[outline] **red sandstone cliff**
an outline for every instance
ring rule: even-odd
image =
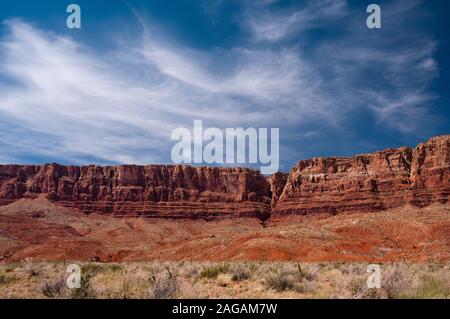
[[[289,214],[327,213],[377,211],[409,204],[420,206],[425,206],[435,202],[447,203],[450,196],[450,135],[431,138],[428,142],[420,144],[414,149],[406,147],[395,149],[389,149],[371,154],[364,154],[346,158],[327,157],[299,161],[290,173],[283,191],[272,212],[272,216],[277,217]]]
[[[59,205],[78,208],[87,213],[96,211],[121,216],[138,216],[170,218],[194,218],[251,217],[266,219],[270,214],[271,193],[264,177],[257,171],[241,168],[220,168],[162,165],[152,165],[146,166],[128,165],[113,167],[87,166],[83,167],[50,164],[41,166],[0,165],[0,204],[7,204],[24,197],[35,197],[41,193]]]
[[[275,206],[279,198],[282,194],[286,184],[289,174],[284,173],[280,172],[278,172],[266,178],[269,185],[272,196],[271,204],[272,208]]]
[[[86,166],[82,167],[51,164],[40,166],[0,165],[0,205],[8,204],[24,197],[35,197],[41,194],[59,205],[78,208],[87,213],[95,211],[120,216],[139,216],[169,218],[200,218],[211,219],[229,217],[254,217],[264,220],[271,216],[279,217],[289,214],[326,213],[377,211],[409,204],[423,206],[436,202],[448,202],[450,195],[450,135],[433,138],[413,149],[406,147],[385,150],[371,154],[358,155],[348,158],[317,158],[299,161],[289,174],[278,173],[266,178],[257,171],[241,168],[220,168],[165,165],[150,165],[146,166],[128,165],[114,167]]]

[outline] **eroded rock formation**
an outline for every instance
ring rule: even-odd
[[[405,147],[345,158],[333,157],[302,160],[288,174],[278,173],[266,178],[257,171],[243,168],[196,167],[176,165],[157,165],[139,166],[135,165],[111,166],[63,166],[56,164],[38,165],[0,165],[0,205],[9,204],[21,198],[31,198],[43,195],[58,205],[77,208],[86,213],[97,212],[111,214],[115,216],[141,216],[162,218],[213,219],[232,217],[253,217],[265,220],[271,216],[280,217],[291,214],[358,212],[377,211],[409,204],[417,206],[425,206],[435,202],[447,203],[450,196],[450,135],[433,138],[413,149]]]
[[[329,157],[325,158],[316,158],[299,161],[290,173],[283,191],[272,212],[272,216],[278,216],[294,214],[353,212],[378,211],[410,204],[417,206],[425,206],[435,202],[447,203],[450,196],[450,135],[431,138],[428,142],[420,144],[414,149],[403,147],[396,149],[389,149],[371,154],[364,154],[346,158]]]
[[[77,208],[87,213],[94,212],[110,213],[116,216],[138,216],[172,218],[204,218],[209,219],[227,217],[254,217],[266,220],[270,214],[271,193],[265,178],[257,171],[241,168],[224,168],[160,165],[139,166],[135,165],[128,165],[112,167],[88,166],[62,166],[55,163],[41,166],[0,165],[0,204],[8,204],[22,197],[35,197],[42,193],[49,199],[60,205]]]

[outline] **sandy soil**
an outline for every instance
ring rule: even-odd
[[[339,262],[448,262],[450,258],[450,206],[435,204],[424,208],[408,207],[376,213],[362,213],[287,217],[281,220],[269,220],[264,224],[256,219],[228,219],[217,221],[189,220],[162,220],[138,218],[128,218],[116,219],[109,216],[96,214],[86,215],[78,211],[57,206],[43,198],[33,199],[24,199],[0,208],[0,262],[37,261],[96,261],[100,262],[171,261],[297,261],[320,262],[328,261]]]

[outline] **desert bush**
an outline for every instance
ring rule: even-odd
[[[121,271],[122,269],[122,265],[118,264],[112,264],[108,266],[108,271],[113,272],[111,273],[116,273]]]
[[[8,266],[4,269],[5,273],[10,273],[15,271],[16,265],[14,262],[13,264],[7,265]]]
[[[93,288],[91,283],[92,279],[99,273],[105,270],[103,266],[93,263],[89,263],[81,266],[81,273],[80,288],[71,289],[70,297],[73,299],[92,299],[96,298],[96,294]]]
[[[206,298],[207,298],[205,294],[203,298],[202,295],[206,292],[204,288],[198,286],[193,282],[186,278],[181,277],[177,277],[177,297],[179,297],[185,299]]]
[[[316,273],[298,264],[286,263],[288,264],[280,264],[268,269],[264,266],[257,271],[257,275],[263,273],[264,283],[267,287],[279,291],[292,290],[301,293],[310,292],[315,289],[313,282],[317,277]]]
[[[317,266],[319,270],[322,270],[326,268],[327,267],[327,263],[319,262],[321,263],[317,263]]]
[[[200,266],[195,264],[184,264],[182,267],[180,272],[181,276],[192,279],[193,278],[197,278],[195,277],[199,276],[200,270]]]
[[[251,262],[247,262],[246,265],[248,267],[249,271],[253,273],[253,272],[257,271],[258,268],[262,266],[261,265],[262,263]]]
[[[234,265],[231,270],[231,280],[234,281],[239,281],[248,280],[251,276],[251,271],[246,265],[238,264],[236,265]]]
[[[358,299],[370,299],[387,298],[391,299],[396,298],[400,298],[406,294],[412,287],[412,281],[411,274],[406,269],[406,268],[399,265],[394,265],[389,267],[384,267],[381,272],[381,288],[379,289],[367,287],[367,277],[364,276],[353,278],[348,285],[348,289],[353,298]]]
[[[216,283],[221,287],[227,287],[231,284],[232,280],[231,275],[227,273],[228,274],[222,274],[224,273],[220,274],[217,277]]]
[[[252,278],[255,280],[260,280],[264,281],[264,279],[270,272],[274,271],[274,267],[272,263],[261,263],[256,266],[256,269],[252,270]]]
[[[411,288],[412,280],[409,275],[405,268],[398,265],[394,265],[396,266],[386,268],[386,269],[382,270],[381,276],[382,283],[382,287],[385,291],[389,299],[397,298],[404,292]]]
[[[399,265],[383,266],[381,270],[381,288],[368,288],[367,283],[368,275],[362,274],[362,270],[366,267],[362,265],[349,265],[341,268],[341,272],[346,275],[346,280],[337,282],[336,292],[340,291],[341,293],[350,294],[350,297],[357,299],[381,299],[403,298],[407,293],[409,294],[413,283],[411,271],[404,265]],[[344,285],[342,288],[340,284]]]
[[[33,277],[39,276],[40,271],[39,270],[36,266],[31,263],[26,263],[24,267],[25,272],[27,273],[30,278]]]
[[[60,298],[64,296],[66,292],[66,284],[65,279],[66,278],[62,277],[52,281],[46,281],[42,287],[41,288],[41,293],[45,296],[49,298]]]
[[[300,293],[304,293],[312,289],[311,285],[306,286],[302,282],[304,278],[305,274],[300,265],[295,266],[289,265],[284,267],[278,268],[273,268],[265,277],[264,282],[267,287],[275,290],[279,292],[289,290],[293,290]]]
[[[71,289],[71,293],[70,297],[73,299],[92,299],[96,298],[96,295],[93,289],[91,284],[91,280],[96,274],[96,270],[89,268],[88,269],[83,271],[83,267],[82,270],[80,284],[80,288]]]
[[[100,272],[104,270],[103,266],[96,264],[92,263],[88,263],[81,266],[81,273],[86,275],[92,278],[94,276]]]
[[[273,289],[277,291],[281,291],[290,290],[294,288],[294,280],[290,274],[284,271],[280,270],[274,270],[274,271],[268,274],[265,279],[265,283],[267,287]]]
[[[302,267],[299,263],[298,265],[297,263],[296,268],[300,277],[300,281],[306,280],[311,282],[317,279],[317,273],[307,269],[306,267]]]
[[[216,278],[219,274],[223,274],[228,273],[230,269],[229,265],[225,264],[218,264],[203,269],[200,274],[200,277],[203,278],[207,278],[211,279]]]
[[[422,277],[415,291],[415,295],[413,297],[422,299],[439,298],[450,298],[450,278],[447,276],[438,276],[428,275],[423,277]]]
[[[132,293],[133,289],[133,283],[131,280],[127,279],[124,279],[122,283],[122,298],[125,299],[129,299]]]
[[[178,285],[177,280],[170,271],[167,271],[165,275],[156,277],[157,276],[152,276],[150,279],[151,286],[150,291],[150,298],[155,299],[171,299],[175,298],[178,290]]]
[[[367,278],[363,277],[358,277],[350,280],[349,284],[348,284],[347,288],[350,292],[352,299],[379,299],[383,298],[384,299],[386,295],[383,289],[368,288],[367,283]]]
[[[137,269],[132,272],[128,273],[125,275],[118,275],[118,279],[121,279],[121,284],[122,284],[120,293],[120,297],[124,299],[148,296],[148,291],[150,284],[148,274],[148,272],[140,269]]]
[[[18,278],[14,275],[10,274],[3,274],[5,275],[0,275],[0,284],[4,284],[7,285],[12,283],[16,281],[17,279]]]
[[[366,273],[367,266],[363,264],[344,264],[339,268],[342,273],[348,275],[361,275],[365,273]]]

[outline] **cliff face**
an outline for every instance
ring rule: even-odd
[[[135,165],[112,166],[64,166],[53,164],[38,166],[0,165],[0,205],[8,204],[25,197],[33,198],[42,194],[58,205],[77,208],[87,213],[94,212],[107,213],[116,216],[140,216],[164,218],[212,219],[230,217],[254,217],[264,220],[271,216],[278,217],[291,214],[326,213],[378,211],[407,204],[423,206],[436,202],[448,202],[450,195],[450,135],[433,138],[413,149],[405,147],[345,158],[317,158],[299,161],[289,174],[278,173],[266,178],[257,171],[241,168],[193,167],[188,166],[158,165],[139,166]]]
[[[264,177],[257,171],[240,168],[218,168],[156,165],[142,166],[131,165],[112,167],[89,166],[81,167],[50,164],[41,166],[28,166],[8,165],[0,166],[0,204],[7,204],[24,197],[34,197],[41,194],[58,204],[68,207],[75,207],[87,213],[96,211],[121,216],[136,216],[180,218],[256,217],[265,220],[270,214],[271,193]]]
[[[271,200],[271,204],[272,208],[275,207],[276,204],[284,189],[289,175],[285,173],[279,172],[278,172],[266,178],[269,185],[272,196]]]
[[[357,155],[349,158],[317,158],[299,161],[290,173],[283,191],[272,212],[272,216],[281,216],[291,214],[326,213],[377,211],[409,204],[420,206],[425,206],[435,202],[448,202],[450,194],[450,136],[443,136],[430,139],[427,143],[422,143],[414,149],[406,147],[395,149],[390,149],[370,154]]]

